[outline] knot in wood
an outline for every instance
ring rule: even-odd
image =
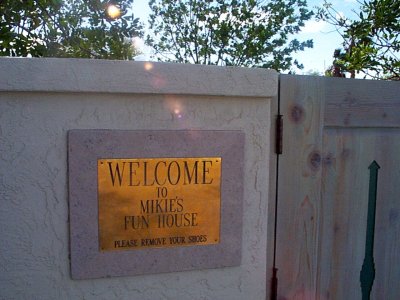
[[[311,169],[311,170],[316,171],[318,171],[320,167],[321,163],[321,155],[318,151],[315,151],[311,152],[308,158],[308,162]]]
[[[291,121],[292,121],[297,124],[301,123],[304,119],[305,113],[303,107],[299,106],[301,105],[294,104],[290,109],[290,117]]]

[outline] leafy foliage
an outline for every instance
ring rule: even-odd
[[[332,6],[331,4],[325,1],[324,6],[318,10],[317,17],[334,25],[343,38],[343,49],[338,49],[339,53],[334,58],[334,65],[340,68],[341,72],[349,72],[351,77],[355,77],[355,73],[363,72],[366,76],[378,79],[387,79],[400,80],[400,62],[399,58],[400,50],[400,4],[398,0],[373,0],[369,2],[365,1],[360,3],[360,10],[357,14],[357,20],[351,20],[341,16]]]
[[[280,70],[288,70],[294,65],[301,68],[303,67],[290,56],[294,52],[301,51],[313,45],[311,40],[301,42],[296,39],[291,39],[293,35],[299,32],[305,21],[311,18],[312,12],[307,9],[307,4],[305,0],[272,0],[268,1],[246,0],[150,0],[149,5],[152,11],[149,18],[150,28],[152,34],[147,36],[147,44],[153,47],[157,58],[162,60],[187,63],[253,67],[258,66]]]
[[[344,60],[343,60],[346,55],[347,54],[341,50],[343,49],[335,49],[333,57],[333,63],[331,67],[325,71],[325,76],[330,77],[346,77],[345,72],[346,67],[345,64]],[[352,77],[355,77],[353,71],[352,73]]]
[[[0,5],[0,56],[68,57],[122,59],[132,59],[137,52],[132,45],[132,38],[141,35],[142,26],[137,18],[128,14],[128,10],[133,0],[118,1],[114,3],[120,8],[122,17],[115,20],[106,15],[107,2],[100,0],[17,0],[1,0]]]

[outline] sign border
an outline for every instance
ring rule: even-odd
[[[241,263],[242,240],[244,147],[245,137],[243,132],[235,130],[105,130],[77,129],[68,131],[68,159],[71,272],[72,279],[82,279],[162,273],[201,269],[237,266]],[[121,158],[144,157],[148,158],[199,157],[221,157],[223,161],[221,173],[221,205],[220,244],[184,247],[154,248],[121,251],[101,252],[98,247],[97,159],[105,158]]]

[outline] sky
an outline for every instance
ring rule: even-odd
[[[300,74],[306,74],[312,72],[316,72],[323,73],[331,65],[333,53],[336,48],[340,48],[342,40],[340,36],[336,31],[334,27],[324,22],[318,22],[314,19],[313,19],[306,22],[306,24],[301,33],[296,36],[299,41],[311,39],[314,41],[314,47],[310,49],[308,48],[304,51],[294,54],[294,58],[304,65],[304,69],[298,72]],[[356,0],[330,0],[330,2],[337,11],[347,17],[351,17],[355,16],[354,10],[358,11],[359,5]],[[133,6],[133,10],[135,17],[138,17],[146,26],[148,16],[150,13],[150,9],[148,6],[148,0],[135,0]],[[151,60],[151,49],[145,46],[143,41],[138,41],[137,45],[143,54],[135,59],[137,60]],[[314,0],[308,0],[307,2],[310,9],[322,5],[322,1]],[[145,31],[145,35],[147,35],[147,31]]]

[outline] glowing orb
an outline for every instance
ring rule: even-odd
[[[112,4],[108,5],[108,6],[106,10],[107,15],[111,18],[113,19],[117,19],[121,14],[121,13],[120,9],[115,5]]]

